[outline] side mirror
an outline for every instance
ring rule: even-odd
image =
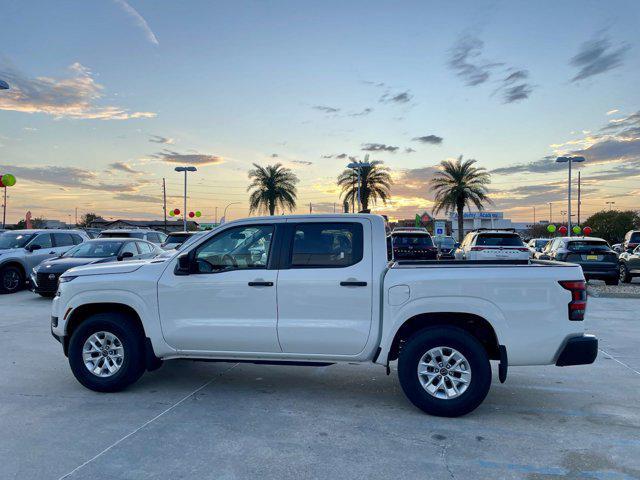
[[[31,244],[33,245],[28,245],[26,248],[27,251],[32,252],[36,250],[38,250],[42,248],[41,245],[35,244]]]
[[[131,258],[134,256],[133,252],[127,251],[128,252],[124,252],[118,255],[117,260],[120,261],[121,261],[127,258]]]
[[[177,263],[173,273],[176,275],[189,275],[191,272],[191,260],[188,253],[184,253],[177,257]]]

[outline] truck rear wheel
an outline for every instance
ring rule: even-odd
[[[480,405],[488,393],[491,382],[491,368],[487,352],[478,340],[470,334],[460,328],[443,326],[426,328],[413,335],[406,343],[401,350],[398,363],[399,380],[404,393],[413,404],[428,414],[447,417],[456,417],[471,412]]]
[[[122,390],[139,379],[145,370],[145,365],[143,336],[137,327],[127,316],[117,312],[94,314],[81,323],[71,336],[68,355],[69,363],[73,374],[80,383],[91,390],[102,392],[113,392]]]

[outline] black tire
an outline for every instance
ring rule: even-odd
[[[11,264],[0,269],[0,294],[8,294],[15,293],[25,287],[25,279],[23,271],[18,267]]]
[[[398,373],[401,386],[405,394],[414,405],[430,415],[449,417],[455,417],[467,414],[479,406],[485,398],[490,388],[492,375],[489,359],[486,351],[479,341],[469,333],[457,327],[444,326],[442,327],[429,327],[414,334],[405,344],[400,353],[398,364]],[[420,360],[429,350],[436,347],[447,347],[455,349],[467,359],[471,372],[471,378],[466,390],[457,397],[448,399],[437,398],[425,390],[420,382],[417,371]]]
[[[619,280],[624,283],[629,283],[632,281],[632,277],[629,272],[627,267],[626,267],[625,263],[620,263],[619,266]]]
[[[617,286],[619,283],[619,279],[616,277],[613,278],[605,279],[605,284],[611,286]]]
[[[71,337],[69,345],[68,357],[71,370],[78,381],[87,388],[100,392],[112,392],[121,391],[138,380],[145,371],[144,335],[130,317],[118,312],[106,312],[92,315],[80,324]],[[107,377],[101,377],[91,372],[85,365],[83,358],[83,347],[88,338],[96,332],[107,332],[116,336],[121,343],[124,351],[124,357],[118,371]]]

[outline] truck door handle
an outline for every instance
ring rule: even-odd
[[[341,281],[340,284],[342,286],[362,287],[363,287],[367,286],[367,282],[361,281]]]
[[[49,254],[54,254],[57,252],[53,251],[50,251]]]
[[[274,285],[274,283],[269,281],[252,281],[248,282],[248,285],[252,287],[264,286],[265,287],[270,287]]]

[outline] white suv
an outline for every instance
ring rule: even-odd
[[[158,245],[162,244],[167,238],[166,234],[154,230],[146,229],[112,229],[108,230],[103,230],[98,236],[98,238],[133,238],[142,239]]]
[[[455,258],[458,260],[527,260],[531,257],[529,248],[525,246],[520,236],[512,230],[498,230],[480,229],[467,234],[459,248],[455,252]]]

